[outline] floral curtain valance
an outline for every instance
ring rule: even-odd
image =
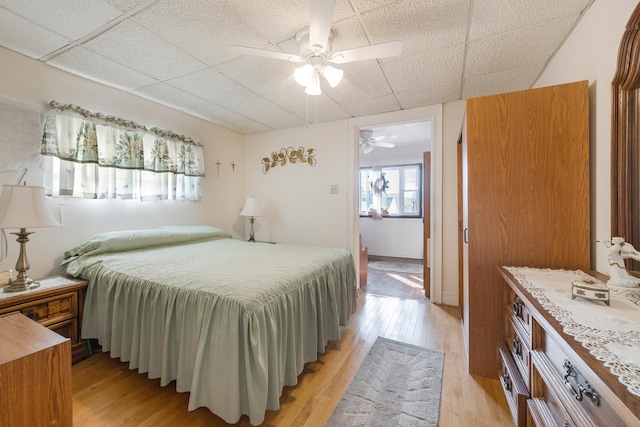
[[[45,158],[45,185],[51,194],[92,198],[184,199],[197,201],[200,197],[200,178],[204,177],[203,145],[198,142],[175,133],[154,128],[148,129],[134,122],[98,113],[91,113],[79,107],[52,102],[46,112],[41,151],[43,155],[55,158]]]

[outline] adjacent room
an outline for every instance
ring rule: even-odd
[[[412,426],[640,426],[640,310],[640,183],[637,109],[640,77],[640,3],[630,0],[513,1],[509,0],[1,0],[0,13],[0,379],[0,426]]]

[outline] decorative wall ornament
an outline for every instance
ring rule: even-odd
[[[266,174],[270,169],[279,165],[283,166],[287,164],[287,160],[290,163],[306,163],[313,167],[317,164],[315,158],[316,150],[312,148],[306,149],[300,145],[296,150],[292,147],[286,148],[282,148],[279,153],[275,151],[272,153],[270,158],[266,157],[262,159],[262,164],[263,166],[262,171]]]

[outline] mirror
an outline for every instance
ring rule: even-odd
[[[637,118],[640,113],[640,3],[635,9],[628,22],[620,44],[616,71],[612,83],[612,187],[611,191],[612,205],[612,236],[620,236],[637,248],[640,246],[640,122]],[[627,266],[632,271],[640,272],[640,262],[629,260]]]

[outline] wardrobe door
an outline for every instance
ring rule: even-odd
[[[496,346],[500,339],[503,287],[496,266],[508,265],[574,269],[590,269],[589,140],[588,84],[584,81],[467,100],[466,124],[467,148],[465,157],[463,148],[463,172],[467,172],[466,204],[468,253],[468,318],[469,369],[471,373],[493,377],[497,377],[498,361]]]

